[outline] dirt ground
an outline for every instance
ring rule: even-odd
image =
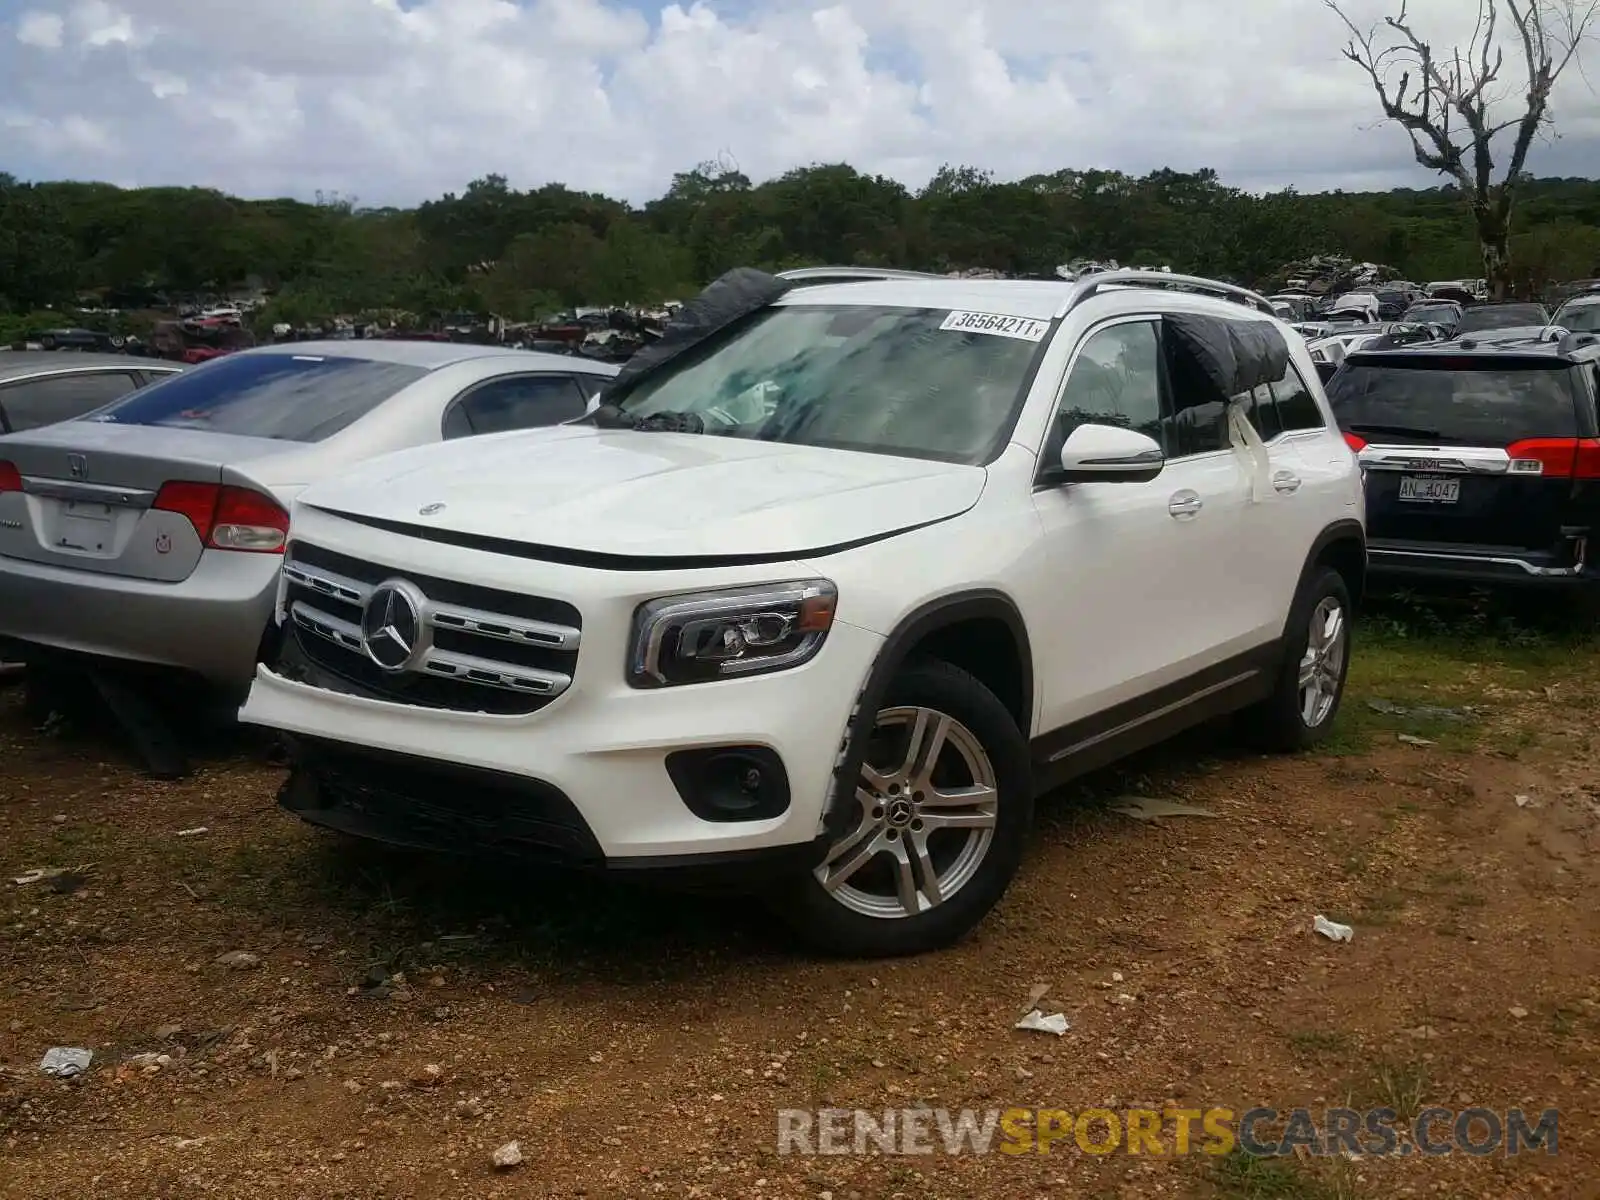
[[[910,961],[842,964],[805,956],[740,898],[665,896],[583,879],[496,872],[343,843],[303,827],[272,804],[281,772],[246,750],[220,751],[185,782],[145,780],[105,738],[28,727],[17,688],[0,692],[0,1192],[5,1197],[857,1197],[1193,1197],[1242,1200],[1595,1195],[1600,946],[1595,908],[1600,752],[1593,740],[1600,647],[1531,637],[1518,643],[1367,628],[1338,732],[1324,753],[1269,761],[1208,730],[1045,805],[1030,861],[1000,909],[959,949]],[[1323,1108],[1560,1108],[1559,1154],[1332,1159],[1084,1154],[1067,1141],[1048,1155],[779,1156],[776,1112],[799,1107]],[[1138,822],[1110,810],[1128,793],[1180,800],[1216,814]],[[1072,1026],[1064,1037],[1013,1029],[1031,988]],[[38,1070],[49,1046],[92,1048],[88,1074],[61,1082]],[[1316,913],[1354,926],[1354,941],[1339,945],[1311,933]],[[491,1152],[516,1139],[522,1165],[496,1171]],[[19,886],[12,879],[41,866],[73,873]]]

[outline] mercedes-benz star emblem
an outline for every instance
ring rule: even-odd
[[[397,673],[405,670],[417,660],[425,649],[425,631],[422,615],[425,599],[415,587],[402,580],[391,580],[382,584],[371,593],[362,611],[361,628],[363,646],[368,657],[383,670]]]

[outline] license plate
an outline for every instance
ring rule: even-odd
[[[1431,503],[1457,503],[1460,493],[1460,479],[1446,476],[1423,476],[1405,475],[1400,478],[1398,498],[1403,501],[1411,501]]]
[[[77,521],[88,521],[107,522],[112,519],[112,510],[110,505],[99,503],[76,501],[68,501],[65,513],[67,518]]]
[[[68,501],[63,513],[56,544],[58,548],[94,554],[105,554],[113,540],[113,513],[110,505],[88,502]]]

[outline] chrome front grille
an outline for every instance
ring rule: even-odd
[[[456,710],[510,714],[534,712],[563,693],[571,683],[581,638],[581,618],[576,608],[564,602],[403,572],[297,541],[289,546],[285,564],[285,608],[293,630],[292,648],[311,666],[336,677],[340,689],[392,701]]]

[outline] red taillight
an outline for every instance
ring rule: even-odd
[[[1352,433],[1346,432],[1343,435],[1345,441],[1352,451],[1358,453],[1365,448],[1368,444],[1364,439]]]
[[[1591,479],[1600,479],[1600,438],[1534,438],[1521,440],[1507,447],[1507,454],[1512,459],[1511,474],[1536,474],[1545,477]]]
[[[11,492],[21,492],[23,488],[20,472],[14,464],[8,461],[0,461],[0,493]]]
[[[181,515],[191,522],[204,545],[209,548],[261,553],[282,553],[289,524],[288,514],[270,497],[248,489],[227,485],[172,481],[162,485],[152,508]]]

